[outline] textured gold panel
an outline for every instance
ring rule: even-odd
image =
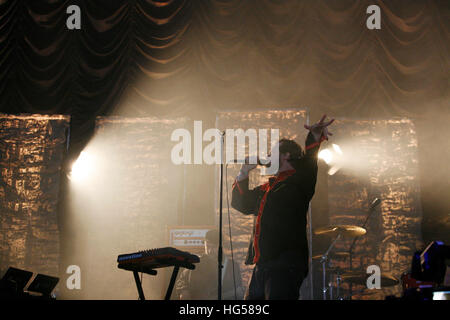
[[[410,120],[365,121],[337,120],[333,125],[334,137],[321,148],[331,148],[331,142],[341,146],[347,159],[340,170],[328,178],[329,215],[331,224],[350,224],[361,226],[366,218],[369,204],[375,196],[383,200],[381,206],[375,210],[367,226],[367,234],[359,239],[354,250],[353,270],[361,270],[364,277],[367,266],[375,264],[380,266],[382,275],[392,275],[400,279],[400,274],[409,270],[413,252],[422,246],[420,225],[422,216],[418,171],[417,142],[415,128]],[[295,138],[300,142],[304,142],[304,134],[301,138],[298,134],[304,132],[302,127],[307,114],[282,110],[262,113],[225,112],[218,115],[218,127],[223,130],[227,128],[280,128],[281,136]],[[251,268],[243,265],[253,222],[252,218],[231,209],[231,223],[235,258],[242,267],[242,276],[245,282],[250,278]],[[379,290],[368,290],[361,286],[353,285],[354,299],[383,299],[387,295],[402,295],[400,286],[390,287]],[[229,165],[225,192],[230,193],[231,187],[240,165]],[[348,251],[352,240],[339,240],[336,245],[336,251]],[[254,187],[266,181],[256,172],[252,172],[250,183]],[[333,265],[341,267],[345,271],[350,271],[349,260],[332,260]],[[224,233],[228,236],[227,219],[227,199],[224,198]],[[343,284],[343,289],[349,289],[349,284]]]
[[[421,209],[418,169],[417,141],[415,127],[409,119],[399,120],[358,121],[348,120],[335,120],[333,142],[341,146],[346,160],[342,169],[328,178],[329,184],[330,223],[335,224],[350,224],[361,226],[367,217],[369,204],[376,196],[382,200],[381,205],[372,214],[367,225],[367,234],[358,240],[354,249],[353,270],[360,270],[364,275],[369,265],[378,265],[381,269],[382,274],[390,274],[399,279],[402,273],[409,271],[413,253],[422,246],[421,231],[422,207]],[[387,295],[401,296],[401,285],[375,290],[370,290],[361,286],[353,286],[357,292],[353,299],[383,299]],[[337,241],[336,248],[339,252],[348,250],[352,240]],[[350,266],[348,260],[333,262],[347,271]]]
[[[303,147],[307,132],[302,126],[306,123],[307,113],[305,110],[297,109],[278,109],[274,108],[266,111],[249,112],[247,111],[232,111],[219,113],[217,117],[217,126],[220,130],[233,129],[241,129],[246,130],[251,128],[256,130],[263,129],[280,129],[280,139],[284,138],[295,139]],[[230,207],[231,230],[233,246],[234,257],[241,268],[241,274],[244,284],[247,284],[250,278],[252,270],[252,266],[244,266],[248,245],[252,233],[253,223],[253,217],[244,215]],[[224,196],[223,203],[224,241],[225,253],[230,254],[228,219],[227,212],[227,200],[231,203],[231,188],[238,173],[241,165],[239,164],[230,164],[224,174],[226,173],[226,180],[224,177]],[[268,178],[259,174],[259,169],[252,171],[250,175],[250,189],[266,182]],[[216,182],[216,204],[219,205],[219,180],[217,177]],[[217,207],[217,215],[220,209]],[[269,135],[268,140],[270,140],[270,130]],[[220,170],[217,175],[219,178]]]
[[[0,266],[3,271],[11,266],[56,276],[58,275],[59,255],[59,234],[57,222],[57,207],[59,188],[60,172],[65,151],[66,135],[70,120],[68,116],[20,115],[0,115]]]
[[[177,225],[181,211],[183,183],[183,166],[175,166],[171,160],[171,149],[176,143],[171,141],[171,133],[176,129],[185,127],[185,119],[171,120],[147,118],[101,117],[97,119],[95,135],[84,151],[96,157],[97,162],[94,166],[93,176],[78,184],[74,183],[72,189],[72,213],[78,217],[79,224],[74,226],[82,239],[84,261],[86,282],[83,299],[136,299],[137,295],[132,273],[117,268],[117,255],[142,250],[167,246],[167,225]],[[147,299],[160,299],[160,289],[167,286],[162,269],[157,277],[152,277],[151,283],[145,279],[143,285]]]

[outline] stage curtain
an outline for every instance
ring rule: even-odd
[[[141,115],[203,115],[225,108],[258,108],[271,105],[296,106],[300,104],[337,115],[384,117],[397,116],[422,117],[431,109],[448,111],[449,91],[448,85],[450,65],[449,19],[450,5],[445,0],[390,1],[346,0],[286,1],[255,0],[241,1],[134,0],[126,1],[98,0],[55,1],[33,0],[1,0],[0,8],[0,112],[21,113],[71,114],[76,125],[83,127],[93,123],[95,116],[110,113]],[[73,4],[80,5],[82,16],[81,30],[68,30],[66,8]],[[370,30],[366,27],[367,7],[376,3],[381,9],[381,30]]]

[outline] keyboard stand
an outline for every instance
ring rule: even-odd
[[[173,289],[177,275],[179,270],[179,266],[174,266],[174,268],[172,274],[166,294],[165,299],[166,300],[170,300],[170,299]]]
[[[139,296],[139,300],[145,300],[144,291],[143,293],[142,285],[141,281],[139,277],[139,272],[146,273],[152,275],[156,275],[157,271],[147,267],[143,267],[139,268],[132,264],[126,265],[127,264],[119,266],[119,268],[133,272],[133,274]],[[195,269],[195,265],[190,263],[185,262],[173,263],[174,268],[172,274],[166,294],[165,300],[170,300],[175,283],[180,267],[183,267],[191,270]]]
[[[188,269],[193,270],[195,269],[195,265],[190,263],[185,263],[187,262],[183,263],[178,263],[174,264],[174,268],[172,274],[166,294],[165,299],[166,300],[170,300],[170,298],[172,294],[173,289],[178,273],[180,267],[183,267]]]
[[[137,288],[139,296],[139,300],[145,300],[145,298],[142,287],[141,282],[139,278],[139,276],[137,271],[133,271],[133,273]]]

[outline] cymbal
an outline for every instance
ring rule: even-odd
[[[367,278],[371,275],[366,273],[358,271],[354,271],[352,272],[348,272],[344,273],[341,275],[342,281],[361,285],[366,286],[367,284]],[[381,287],[385,287],[394,286],[399,284],[399,280],[395,277],[389,274],[385,274],[380,276]]]
[[[349,257],[349,252],[333,252],[328,255],[329,258],[338,259],[343,259]],[[322,258],[323,254],[319,254],[321,255],[316,255],[311,258],[314,260],[320,260]]]
[[[347,238],[352,238],[366,234],[366,230],[364,228],[352,225],[330,225],[332,226],[328,226],[317,228],[314,232],[314,234],[319,235],[324,235],[336,237],[339,233],[344,237]]]

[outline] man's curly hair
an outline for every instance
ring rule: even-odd
[[[285,138],[284,138],[279,141],[279,153],[282,154],[289,152],[290,154],[290,159],[288,160],[296,160],[302,158],[304,154],[304,152],[302,148],[298,143],[293,140]]]

